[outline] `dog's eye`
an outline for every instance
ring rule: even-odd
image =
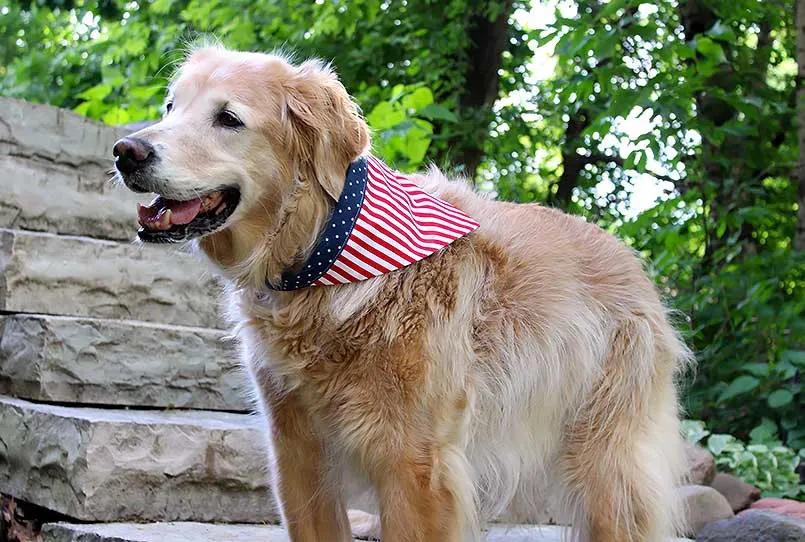
[[[168,114],[172,111],[173,107],[173,103],[174,102],[170,101],[165,104],[165,110],[166,114]]]
[[[226,110],[224,110],[217,114],[216,123],[221,126],[228,128],[239,128],[245,125],[231,112]]]

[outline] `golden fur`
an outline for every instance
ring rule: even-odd
[[[242,203],[224,228],[197,243],[225,280],[226,310],[240,340],[241,354],[270,428],[270,462],[277,501],[293,542],[350,540],[347,506],[352,481],[365,482],[377,502],[383,542],[480,541],[484,523],[503,514],[520,521],[534,519],[545,507],[573,522],[575,539],[594,542],[659,541],[673,532],[677,515],[673,488],[685,469],[674,379],[689,359],[637,257],[613,237],[581,220],[544,207],[489,201],[433,169],[412,178],[426,190],[454,204],[481,223],[480,229],[417,264],[364,282],[286,292],[267,291],[265,281],[276,283],[281,272],[305,260],[342,188],[348,163],[369,150],[369,131],[353,102],[330,68],[314,60],[295,66],[283,57],[205,48],[191,54],[169,91],[174,110],[161,122],[136,134],[152,143],[161,159],[160,176],[173,193],[234,182],[242,190]],[[247,125],[236,133],[222,133],[209,123],[211,111],[225,101]],[[372,516],[355,514],[354,528],[373,530]]]

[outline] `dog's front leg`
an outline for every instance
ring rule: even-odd
[[[317,436],[308,415],[302,407],[295,391],[267,398],[270,423],[271,466],[275,498],[292,542],[346,542],[352,540],[346,508],[337,482],[330,467],[323,442]]]

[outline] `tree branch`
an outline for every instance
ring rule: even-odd
[[[585,164],[589,164],[593,165],[603,163],[611,163],[625,170],[625,161],[619,156],[614,156],[602,153],[595,153],[589,156],[583,157]],[[675,179],[667,175],[646,169],[645,171],[641,172],[652,176],[659,180],[672,183],[676,188],[681,181],[680,179]],[[665,193],[671,193],[667,189]]]

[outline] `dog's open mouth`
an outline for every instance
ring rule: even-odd
[[[224,188],[190,200],[179,201],[158,196],[147,206],[138,206],[138,222],[141,227],[138,231],[138,235],[141,240],[154,243],[176,243],[189,240],[215,231],[220,228],[233,213],[240,200],[240,192],[234,188]]]

